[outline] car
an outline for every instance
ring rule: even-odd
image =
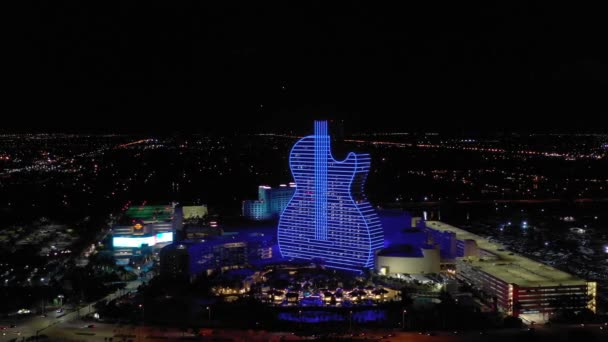
[[[95,328],[95,325],[94,324],[91,324],[87,325],[87,328]]]
[[[62,308],[60,308],[56,310],[56,313],[61,313],[65,310]]]
[[[16,324],[12,324],[11,323],[10,328],[16,328]]]

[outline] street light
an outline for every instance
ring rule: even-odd
[[[208,320],[211,321],[211,310],[210,306],[207,306],[206,309],[208,312]]]
[[[139,304],[138,307],[142,309],[142,327],[145,326],[145,308],[143,304]],[[140,341],[140,335],[141,329],[138,328],[138,326],[135,326],[136,333],[137,337],[137,340]]]
[[[143,309],[142,310],[142,322],[144,326],[145,324],[145,308],[143,304],[139,304],[139,308]]]
[[[407,312],[408,311],[404,309],[402,312],[402,327],[405,331],[405,315]]]
[[[352,319],[353,311],[351,311],[353,310],[349,311],[349,331],[353,332],[352,331]]]

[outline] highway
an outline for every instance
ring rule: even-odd
[[[20,339],[38,335],[42,335],[55,336],[51,334],[64,335],[63,330],[85,325],[80,319],[80,315],[85,315],[89,313],[95,301],[81,305],[79,309],[75,309],[67,310],[60,314],[58,314],[54,311],[48,313],[46,317],[35,315],[20,316],[15,314],[9,319],[0,320],[0,326],[5,326],[10,328],[3,330],[0,336],[0,342],[9,341],[14,338]],[[129,292],[134,292],[142,283],[139,279],[127,283],[125,288],[114,292],[99,300],[111,301]],[[13,324],[17,326],[13,328],[9,327]]]
[[[409,341],[416,342],[439,341],[484,341],[491,340],[495,342],[504,341],[510,341],[532,337],[536,340],[543,341],[568,341],[575,337],[587,338],[601,340],[608,336],[608,326],[597,324],[583,326],[579,325],[537,326],[533,329],[523,328],[494,330],[482,332],[478,331],[463,332],[459,331],[400,332],[396,331],[359,331],[351,338],[362,341]],[[78,320],[75,312],[63,317],[55,324],[45,330],[44,334],[48,336],[50,341],[108,341],[111,337],[113,342],[144,341],[179,341],[184,339],[193,338],[192,334],[181,331],[176,328],[168,328],[97,323],[92,329],[88,327],[89,323]],[[260,330],[210,329],[203,329],[202,341],[267,342],[293,341],[310,340],[314,336],[298,336],[288,332],[276,332]],[[21,335],[11,334],[4,336],[0,341],[9,341],[16,337],[18,342],[23,338],[28,338],[23,329]]]

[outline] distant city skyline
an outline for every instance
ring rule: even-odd
[[[157,126],[154,120],[134,123],[135,118],[125,118],[119,126],[103,122],[71,120],[67,117],[51,122],[49,118],[32,123],[16,121],[8,123],[0,128],[0,134],[53,133],[88,134],[144,134],[166,136],[184,134],[207,134],[211,135],[226,134],[286,133],[303,134],[307,133],[302,128],[308,122],[318,119],[329,119],[331,128],[340,121],[345,135],[372,133],[409,133],[413,134],[430,133],[437,133],[450,136],[503,136],[513,134],[608,134],[608,123],[603,123],[607,120],[600,116],[585,119],[586,115],[576,115],[584,119],[574,121],[570,118],[558,118],[547,125],[541,123],[546,120],[541,118],[517,119],[499,124],[493,121],[482,121],[472,116],[457,123],[452,119],[444,119],[437,116],[437,121],[426,115],[406,119],[410,122],[404,122],[402,117],[379,113],[372,115],[355,114],[347,115],[318,115],[313,111],[306,113],[299,112],[295,114],[283,113],[266,114],[254,117],[225,116],[204,118],[201,125],[183,125],[179,122],[171,122]]]

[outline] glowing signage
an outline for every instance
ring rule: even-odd
[[[113,247],[123,247],[138,248],[145,244],[149,246],[153,246],[159,243],[169,243],[173,241],[173,232],[162,232],[151,236],[139,237],[129,237],[121,236],[113,238]]]
[[[144,227],[145,226],[140,223],[137,223],[133,225],[132,234],[137,235],[143,235],[145,234]]]
[[[281,214],[277,231],[279,249],[282,257],[307,260],[321,259],[327,267],[359,271],[363,268],[373,268],[375,252],[384,246],[384,237],[380,220],[364,194],[364,185],[372,161],[368,154],[349,153],[344,161],[336,161],[331,153],[327,121],[315,121],[314,135],[307,136],[299,140],[292,148],[289,158],[290,167],[296,184],[295,192],[287,206]]]

